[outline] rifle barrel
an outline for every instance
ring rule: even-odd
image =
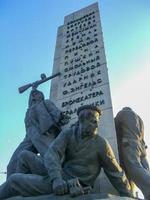
[[[38,85],[45,82],[58,76],[62,73],[59,72],[55,74],[46,78],[42,80],[40,80],[38,81]]]

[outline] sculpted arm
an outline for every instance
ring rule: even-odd
[[[61,116],[61,112],[51,100],[45,100],[45,103],[47,108],[51,114],[52,114],[55,121],[57,124],[59,121]]]
[[[102,150],[100,154],[100,158],[102,161],[102,165],[104,169],[104,171],[112,184],[117,190],[121,196],[132,196],[131,191],[131,189],[127,179],[124,172],[118,163],[116,159],[112,149],[108,142],[104,140],[100,143],[102,143],[101,147],[100,147]]]
[[[61,178],[61,173],[62,169],[61,164],[61,159],[63,158],[67,145],[69,139],[69,135],[68,134],[69,130],[63,130],[58,136],[52,143],[49,147],[44,157],[44,163],[46,168],[47,168],[50,179],[52,180],[56,178]]]
[[[54,103],[50,100],[45,100],[45,102],[46,106],[49,111],[53,116],[54,121],[58,124],[57,125],[61,126],[67,124],[69,122],[70,118],[69,116],[63,114],[61,110],[58,109]]]
[[[63,157],[65,153],[66,148],[69,140],[69,134],[68,136],[69,131],[65,131],[65,130],[60,133],[60,134],[54,141],[50,146],[46,154],[45,155],[44,159],[44,163],[48,171],[49,176],[52,183],[53,191],[54,193],[58,195],[62,195],[68,192],[67,183],[63,180],[62,175],[62,171],[61,160]]]

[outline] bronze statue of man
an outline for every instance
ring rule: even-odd
[[[124,169],[130,181],[132,188],[133,191],[134,189],[134,182],[139,188],[143,192],[145,199],[150,199],[150,176],[149,165],[146,156],[146,146],[144,140],[144,125],[142,120],[139,115],[134,112],[131,108],[127,107],[125,107],[116,115],[115,120],[116,130],[118,142],[119,151],[119,155],[122,168]]]
[[[48,148],[49,145],[59,133],[61,130],[61,126],[69,122],[68,117],[64,116],[62,113],[55,105],[52,101],[44,99],[44,94],[40,91],[35,88],[37,87],[33,87],[29,97],[28,107],[25,118],[26,135],[24,139],[19,145],[13,154],[11,158],[7,167],[7,178],[12,174],[16,172],[17,167],[17,163],[20,157],[21,157],[27,153],[27,151],[33,155],[33,153],[37,154],[38,153],[43,157]]]
[[[34,196],[53,193],[57,195],[63,195],[69,193],[68,182],[74,178],[78,178],[79,182],[82,187],[86,187],[90,186],[93,187],[95,180],[99,174],[101,169],[102,168],[115,188],[116,188],[121,196],[131,196],[130,186],[123,171],[117,162],[111,147],[107,141],[98,135],[98,125],[99,119],[101,115],[101,111],[97,106],[86,105],[79,108],[77,113],[79,120],[75,125],[68,129],[64,129],[57,137],[49,147],[47,152],[44,157],[44,164],[47,171],[47,175],[43,176],[32,174],[21,174],[21,173],[10,176],[8,180],[4,184],[0,186],[0,199],[4,199],[13,196],[21,195],[24,196]],[[62,158],[64,159],[62,164]]]

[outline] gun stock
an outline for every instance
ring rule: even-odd
[[[23,86],[18,88],[19,93],[22,93],[32,86],[32,84],[27,84]]]

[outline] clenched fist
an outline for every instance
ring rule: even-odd
[[[57,178],[53,180],[53,192],[57,195],[63,195],[67,193],[68,193],[68,189],[66,181],[64,181],[64,180],[60,178]]]

